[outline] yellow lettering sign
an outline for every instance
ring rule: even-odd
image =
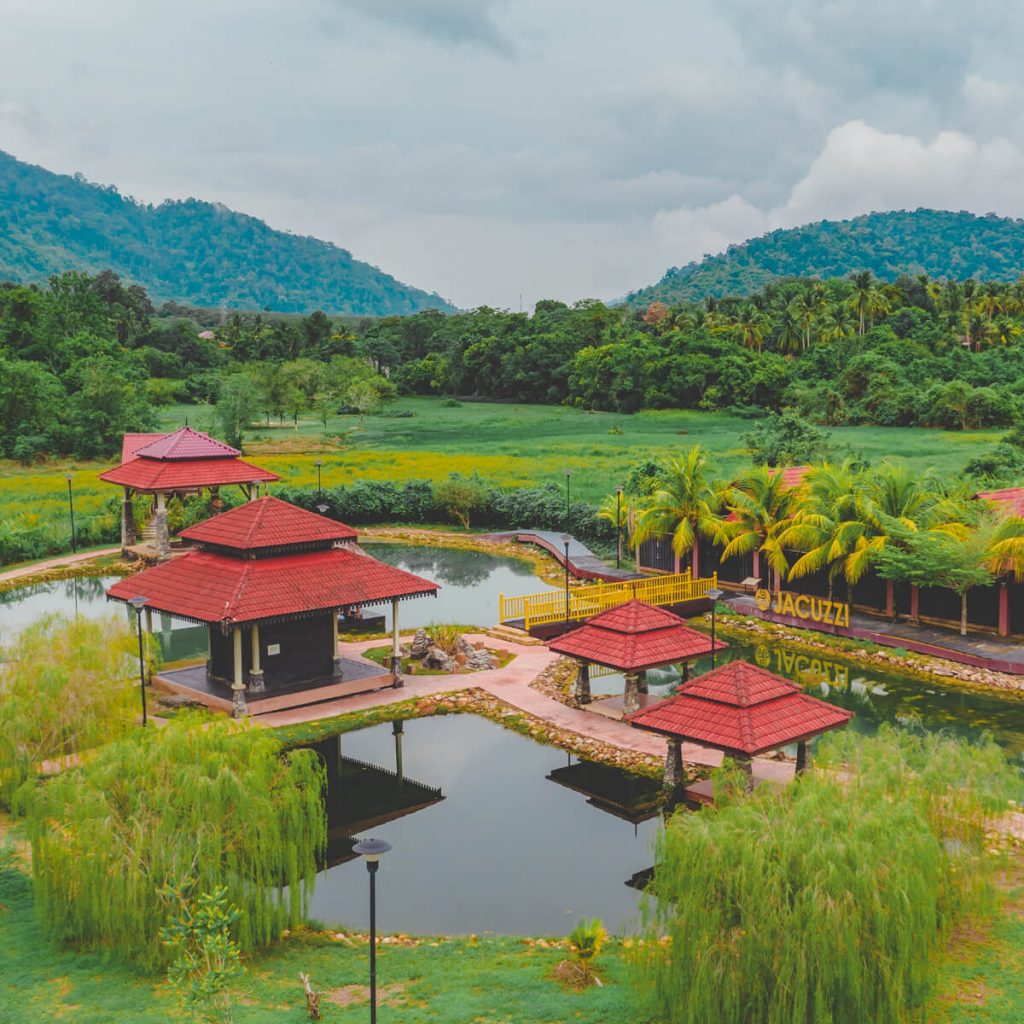
[[[849,626],[850,616],[849,604],[801,594],[797,595],[787,592],[777,592],[774,596],[774,602],[768,591],[761,589],[756,594],[756,606],[760,611],[789,616],[807,621],[819,622],[825,625]]]

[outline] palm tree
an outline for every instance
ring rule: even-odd
[[[992,340],[1002,345],[1008,345],[1018,340],[1022,334],[1022,328],[1019,322],[1007,316],[1001,315],[996,318],[993,324]]]
[[[735,316],[731,318],[730,325],[744,346],[760,352],[763,346],[763,340],[770,327],[770,321],[767,315],[754,305],[748,303],[743,306]]]
[[[819,335],[823,341],[838,342],[851,337],[855,334],[856,326],[855,321],[851,319],[851,313],[847,305],[841,304],[836,304],[829,307],[820,322]]]
[[[866,328],[866,321],[870,305],[870,298],[874,288],[874,278],[870,271],[851,273],[850,278],[853,284],[853,293],[850,299],[850,306],[859,318],[859,334],[864,335]]]
[[[803,291],[792,305],[795,315],[802,327],[802,348],[810,347],[813,329],[824,305],[824,291],[820,283],[816,283]]]
[[[724,492],[724,501],[731,514],[721,525],[719,536],[725,543],[721,556],[723,560],[739,555],[754,554],[754,576],[760,576],[759,557],[764,552],[770,569],[774,574],[773,588],[777,593],[789,567],[780,537],[796,510],[799,488],[788,487],[781,470],[760,466],[753,469]]]
[[[670,460],[649,496],[641,500],[632,542],[638,544],[650,539],[670,537],[673,552],[679,559],[691,551],[692,576],[697,579],[699,571],[698,539],[700,535],[717,539],[720,531],[721,486],[710,481],[707,457],[701,445],[695,445],[681,456]]]
[[[616,530],[617,553],[620,560],[622,556],[622,533],[631,519],[633,504],[633,498],[628,498],[625,494],[613,493],[604,498],[595,514],[596,518],[610,523]]]
[[[778,330],[776,341],[779,351],[790,353],[798,351],[802,345],[802,337],[800,325],[792,307],[786,307],[780,315],[778,322]]]

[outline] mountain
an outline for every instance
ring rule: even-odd
[[[331,243],[272,229],[262,221],[219,204],[190,199],[147,206],[121,195],[114,186],[98,186],[80,176],[59,175],[20,161],[0,150],[0,279],[30,283],[67,270],[98,271],[111,268],[129,283],[143,284],[155,302],[171,300],[198,306],[308,313],[318,308],[330,314],[378,315],[405,314],[428,308],[453,311],[448,301],[403,283]]]
[[[774,279],[789,277],[835,277],[866,269],[888,282],[904,273],[912,275],[924,273],[933,278],[1011,280],[1024,273],[1024,221],[985,214],[918,209],[913,211],[876,212],[841,221],[822,221],[791,229],[777,230],[682,267],[669,269],[658,283],[630,294],[625,301],[632,306],[645,306],[651,302],[699,301],[708,296],[743,295],[758,291]]]

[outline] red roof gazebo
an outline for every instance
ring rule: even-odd
[[[335,684],[345,671],[338,658],[338,613],[386,601],[393,603],[393,653],[398,651],[398,602],[438,592],[437,584],[373,559],[356,546],[357,533],[349,527],[272,497],[260,498],[182,531],[181,536],[195,545],[184,554],[119,581],[106,592],[111,599],[128,602],[137,597],[145,598],[145,607],[209,626],[209,659],[205,670],[181,669],[177,682],[186,687],[190,679],[202,692],[232,695],[241,706],[247,677],[250,692],[263,694]]]
[[[719,750],[744,765],[749,774],[753,757],[791,744],[797,743],[797,770],[802,771],[806,763],[806,741],[824,732],[846,726],[854,714],[806,694],[795,684],[746,661],[734,661],[680,686],[675,695],[625,716],[631,725],[666,736],[670,742],[665,778],[669,785],[675,786],[681,778],[681,741],[688,741]]]
[[[172,496],[198,493],[207,489],[216,497],[221,486],[239,485],[250,498],[254,498],[259,484],[279,480],[278,475],[242,460],[238,450],[188,426],[169,434],[125,434],[123,440],[121,465],[100,475],[100,479],[124,487],[122,511],[122,547],[126,549],[136,544],[132,498],[135,493],[154,495],[153,531],[157,557],[162,560],[170,557],[170,540],[167,526],[166,501]]]
[[[589,664],[596,664],[625,673],[626,685],[622,706],[625,712],[634,711],[642,702],[641,694],[646,692],[645,670],[682,663],[685,667],[689,659],[711,653],[713,648],[711,638],[686,626],[684,620],[668,610],[634,599],[593,616],[583,625],[548,642],[549,650],[576,658],[582,663],[577,692],[581,703],[589,703]],[[721,650],[728,645],[716,639],[713,650]],[[600,704],[618,703],[613,698]]]

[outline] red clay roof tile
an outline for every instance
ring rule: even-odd
[[[225,458],[241,455],[240,451],[190,427],[184,427],[171,433],[154,438],[151,442],[135,449],[134,454],[138,457],[165,460],[182,460],[200,458]]]

